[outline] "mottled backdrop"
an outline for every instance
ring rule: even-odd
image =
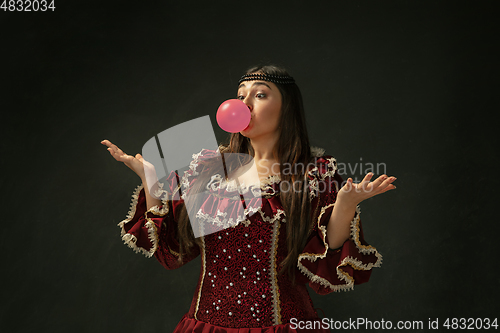
[[[340,162],[358,169],[346,170],[346,177],[362,177],[359,168],[367,163],[385,163],[387,173],[398,177],[396,190],[361,203],[365,239],[384,255],[383,267],[374,269],[370,283],[357,286],[354,291],[311,296],[326,317],[338,320],[365,318],[372,320],[444,320],[449,317],[480,318],[498,316],[498,287],[497,246],[498,218],[493,214],[498,198],[496,167],[499,162],[496,120],[490,116],[498,111],[498,58],[492,54],[498,38],[493,1],[87,1],[55,0],[55,12],[12,12],[0,10],[0,73],[2,221],[0,243],[2,258],[0,324],[1,332],[171,332],[189,306],[199,274],[199,259],[175,271],[166,271],[156,261],[134,253],[122,243],[117,225],[127,215],[131,194],[140,179],[124,166],[114,161],[99,141],[109,139],[129,153],[139,153],[144,143],[157,133],[188,120],[210,114],[218,141],[228,137],[215,123],[215,112],[222,101],[235,97],[237,80],[247,67],[260,63],[274,63],[287,67],[302,89],[312,144],[323,148]]]

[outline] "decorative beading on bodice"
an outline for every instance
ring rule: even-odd
[[[372,267],[380,267],[382,256],[364,241],[359,216],[359,206],[351,223],[351,236],[340,249],[329,250],[326,230],[342,180],[336,171],[336,160],[330,156],[317,157],[316,166],[307,173],[312,212],[312,232],[306,245],[298,259],[296,273],[296,284],[292,284],[288,274],[279,275],[280,264],[287,254],[286,233],[287,221],[280,197],[280,176],[270,176],[258,185],[237,184],[234,180],[227,181],[219,174],[211,175],[205,188],[206,192],[196,215],[200,227],[204,233],[199,248],[179,262],[179,245],[176,236],[178,214],[188,191],[199,174],[200,158],[214,155],[204,151],[193,155],[193,161],[179,184],[175,172],[170,175],[161,193],[162,205],[146,210],[144,191],[140,186],[134,194],[131,210],[126,219],[119,224],[122,229],[122,238],[132,248],[149,256],[154,255],[166,269],[173,269],[181,266],[198,255],[202,255],[202,264],[199,282],[187,317],[226,328],[258,328],[289,323],[291,318],[312,319],[317,317],[306,287],[306,282],[319,294],[342,290],[351,290],[354,285],[368,281]],[[179,200],[170,200],[181,188],[183,193]]]

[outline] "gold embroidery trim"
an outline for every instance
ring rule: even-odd
[[[199,307],[201,296],[206,270],[206,258],[205,245],[204,236],[202,236],[201,239],[202,244],[201,248],[202,254],[201,259],[202,257],[202,278],[200,284],[200,286],[198,292],[196,307],[194,313],[194,318],[198,321],[197,314]]]
[[[274,222],[273,229],[271,255],[271,278],[270,276],[271,283],[271,287],[273,302],[273,321],[275,325],[282,324],[281,318],[280,301],[279,297],[280,297],[278,284],[277,277],[277,262],[276,264],[277,249],[279,237],[279,230],[281,223],[278,219]]]
[[[361,244],[359,239],[360,237],[360,230],[359,221],[360,221],[359,214],[360,212],[357,206],[357,215],[353,221],[351,221],[351,234],[350,232],[351,237],[354,241],[356,246],[360,251],[360,252],[364,254],[368,254],[375,253],[376,257],[382,259],[380,255],[374,247],[369,245],[365,245]]]
[[[132,249],[137,253],[141,253],[148,257],[152,257],[155,250],[154,245],[149,251],[136,245],[137,239],[134,235],[125,232],[125,228],[124,227],[126,223],[130,222],[133,218],[136,212],[138,200],[140,192],[143,188],[143,184],[137,186],[133,193],[129,211],[125,219],[118,223],[118,225],[121,229],[121,237],[125,244]],[[155,228],[150,225],[146,223],[148,230],[148,236],[153,244],[154,234],[156,232]]]
[[[321,218],[327,209],[334,206],[335,202],[322,208],[317,220],[318,227],[322,234],[322,239],[326,250],[322,254],[306,253],[300,254],[297,263],[299,270],[307,276],[312,282],[316,282],[335,291],[344,290],[352,290],[354,287],[354,278],[340,268],[347,265],[348,265],[357,270],[369,270],[373,267],[381,267],[382,256],[374,247],[362,245],[359,241],[359,235],[360,229],[359,225],[360,217],[360,207],[356,206],[356,212],[355,216],[351,222],[351,237],[354,242],[357,249],[364,254],[373,254],[378,258],[375,263],[364,264],[360,261],[349,256],[343,259],[339,266],[335,268],[339,279],[347,283],[344,285],[333,285],[327,280],[313,273],[304,266],[300,260],[307,259],[312,262],[316,261],[318,258],[322,259],[326,257],[329,246],[326,242],[326,227],[320,225]]]
[[[170,246],[167,246],[170,253],[173,254],[173,255],[178,257],[180,254],[177,252],[171,249]]]
[[[163,184],[159,182],[159,189],[154,193],[158,197],[164,196],[161,200],[162,206],[156,205],[147,210],[144,215],[146,221],[145,225],[148,230],[148,237],[151,242],[152,246],[150,250],[147,250],[136,245],[137,241],[137,237],[133,235],[126,233],[124,226],[132,220],[137,210],[138,199],[141,190],[145,190],[142,184],[136,187],[133,193],[129,211],[126,219],[117,224],[121,229],[121,237],[124,242],[137,253],[141,253],[148,257],[152,257],[158,247],[159,238],[158,235],[158,229],[152,220],[147,215],[148,211],[157,216],[164,216],[169,213],[168,198],[168,193],[163,188]]]
[[[320,157],[324,155],[325,154],[325,150],[324,149],[319,147],[312,146],[310,147],[311,155],[315,157]]]

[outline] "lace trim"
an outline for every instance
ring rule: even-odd
[[[181,254],[171,249],[171,247],[167,245],[169,252],[175,256],[179,257],[180,255]]]
[[[202,254],[202,270],[200,286],[199,285],[197,300],[196,307],[194,313],[194,317],[197,321],[198,320],[197,315],[199,308],[199,307],[204,280],[205,275],[206,271],[206,258],[205,245],[204,238],[202,235],[201,240],[202,244],[201,248]]]
[[[129,211],[126,219],[125,219],[117,224],[121,229],[121,237],[125,244],[132,249],[137,253],[141,253],[148,257],[152,257],[157,248],[158,244],[158,239],[156,227],[150,220],[145,224],[148,230],[148,236],[153,246],[149,251],[145,249],[136,245],[137,241],[137,237],[133,235],[126,232],[124,227],[126,223],[130,222],[133,218],[136,212],[139,195],[140,191],[144,188],[142,184],[137,186],[133,193]]]
[[[310,146],[311,155],[316,157],[323,156],[325,153],[325,149],[318,147],[314,146]],[[227,145],[221,144],[220,144],[217,149],[216,152],[218,153],[222,151],[225,151],[228,147]]]
[[[361,244],[359,239],[360,237],[360,227],[359,223],[360,219],[360,210],[358,205],[356,212],[356,216],[351,222],[350,226],[351,232],[350,234],[355,244],[357,249],[362,253],[368,255],[373,254],[377,257],[377,261],[374,265],[374,267],[380,267],[382,259],[381,254],[377,251],[375,247],[369,245],[365,245]]]
[[[117,224],[121,229],[121,237],[124,242],[137,253],[141,253],[148,257],[152,257],[158,247],[159,240],[157,227],[153,221],[148,217],[147,213],[151,213],[157,216],[163,216],[167,215],[169,211],[168,200],[168,192],[163,189],[164,183],[158,183],[158,187],[154,193],[154,195],[160,199],[162,203],[161,208],[157,205],[153,206],[144,213],[146,221],[145,226],[148,231],[148,237],[152,245],[151,249],[147,250],[136,245],[137,241],[137,237],[125,231],[125,225],[132,220],[136,212],[139,195],[141,190],[145,190],[142,184],[136,187],[133,193],[129,211],[126,219]]]
[[[319,175],[322,180],[324,180],[328,177],[332,177],[334,176],[336,171],[337,171],[337,162],[335,158],[331,157],[326,159],[328,161],[327,164],[327,171]],[[309,174],[314,177],[314,172],[315,170],[317,174],[318,169],[317,166],[315,167],[309,171]]]
[[[235,227],[242,223],[247,227],[252,223],[248,218],[249,215],[253,215],[254,213],[259,212],[263,221],[272,224],[276,221],[281,219],[279,218],[286,213],[284,210],[278,209],[277,210],[275,215],[267,217],[260,207],[256,208],[251,207],[247,207],[244,211],[244,217],[238,217],[236,221],[232,218],[226,219],[227,213],[217,210],[215,218],[205,213],[200,209],[197,214],[196,217],[205,222],[209,222],[225,229],[231,227]],[[286,218],[283,218],[282,222],[286,222]]]
[[[270,263],[271,271],[270,281],[271,283],[271,289],[273,301],[273,324],[276,325],[281,324],[280,302],[279,297],[279,289],[277,281],[277,271],[276,254],[278,244],[280,223],[276,221],[273,226],[273,231],[271,243]]]
[[[161,208],[157,205],[153,206],[146,211],[146,215],[149,212],[157,216],[164,216],[168,214],[169,212],[168,200],[161,200],[162,203]],[[168,192],[164,191],[162,192],[166,193]],[[168,198],[168,193],[167,196]]]
[[[309,185],[310,193],[309,191],[310,199],[312,201],[319,191],[319,181],[315,177],[311,180],[309,180]]]
[[[259,197],[263,194],[262,192],[272,188],[271,185],[279,183],[281,179],[279,175],[271,175],[264,179],[260,182],[260,186],[256,184],[245,185],[244,183],[240,183],[240,187],[238,189],[238,185],[235,179],[227,180],[219,174],[214,174],[209,182],[206,187],[209,190],[215,191],[224,189],[228,192],[237,192],[241,194],[245,194],[251,191],[254,197]]]
[[[158,247],[159,239],[157,227],[152,219],[147,216],[149,212],[157,216],[163,217],[169,213],[168,197],[168,192],[163,189],[164,183],[158,183],[158,189],[154,193],[155,196],[161,200],[162,204],[161,208],[157,205],[153,206],[144,213],[145,217],[146,221],[147,221],[145,225],[148,229],[148,236],[150,241],[153,246],[149,251],[150,255],[148,256],[151,257],[155,253]],[[170,246],[169,249],[171,251]]]
[[[145,225],[148,229],[148,237],[152,245],[152,248],[147,252],[149,253],[148,257],[151,257],[156,251],[158,247],[159,240],[157,228],[155,224],[150,218],[146,217],[147,222]],[[146,211],[145,216],[147,213]]]
[[[277,209],[276,213],[274,216],[270,217],[266,217],[265,214],[260,207],[256,210],[258,210],[263,220],[270,223],[274,223],[275,221],[280,219],[280,216],[285,214],[285,211],[280,209]],[[286,219],[283,219],[283,222],[286,222]]]
[[[323,156],[325,154],[325,150],[324,149],[319,147],[315,147],[311,146],[310,148],[311,154],[312,156],[317,157]]]
[[[317,176],[318,174],[318,167],[316,166],[308,171],[308,175],[313,179],[309,179],[310,195],[310,199],[311,201],[316,197],[319,192],[319,181]],[[320,180],[324,180],[328,177],[333,177],[337,171],[337,163],[335,158],[331,157],[326,159],[327,161],[327,171],[319,175]],[[336,189],[338,192],[338,186],[336,183]],[[324,153],[323,149],[319,148]]]
[[[350,265],[353,269],[360,270],[369,270],[374,267],[380,267],[381,265],[382,257],[374,247],[362,245],[359,241],[359,235],[360,207],[356,206],[356,214],[351,223],[351,237],[353,240],[357,249],[364,254],[370,254],[374,253],[378,260],[374,263],[364,264],[360,261],[350,256],[344,258],[340,264],[336,267],[337,277],[341,280],[347,283],[344,285],[333,285],[327,280],[309,271],[301,262],[301,260],[306,259],[312,262],[326,257],[329,247],[329,246],[326,242],[326,227],[319,225],[322,216],[327,209],[335,205],[334,203],[322,208],[317,221],[318,227],[322,234],[322,239],[324,244],[325,250],[322,254],[304,253],[299,255],[298,262],[298,268],[303,273],[313,282],[318,283],[335,291],[341,290],[345,291],[354,289],[354,278],[340,268],[343,266]]]
[[[218,210],[215,217],[213,217],[208,214],[206,214],[200,209],[195,217],[203,221],[209,222],[218,226],[224,229],[231,227],[235,227],[242,222],[247,226],[251,223],[247,220],[246,216],[237,217],[235,221],[232,217],[228,219],[226,218],[227,214],[226,212],[222,212]],[[245,214],[247,211],[245,209]]]
[[[240,200],[241,200],[241,197],[238,195],[230,196],[226,196],[220,195],[217,193],[215,193],[211,192],[210,195],[212,195],[218,198],[224,199],[235,200],[233,201]]]
[[[184,190],[181,196],[181,199],[184,199],[184,196],[186,192],[190,185],[189,182],[188,178],[191,177],[199,175],[199,174],[196,170],[198,166],[199,158],[201,156],[203,156],[202,153],[204,149],[202,149],[199,153],[195,154],[192,155],[193,160],[190,162],[189,169],[185,171],[180,181],[180,185]]]
[[[261,191],[257,191],[258,187],[265,191],[271,189],[275,193],[271,186],[272,185],[281,181],[280,174],[276,175],[271,175],[260,181],[260,186],[256,184],[245,185],[244,183],[240,183],[240,194],[244,194],[251,190],[254,196],[258,197],[262,195]],[[218,189],[225,189],[229,192],[235,192],[239,190],[235,179],[228,181],[219,174],[214,174],[207,185],[207,189],[211,188],[214,192]],[[202,154],[203,149],[198,153],[192,155],[193,159],[190,164],[189,170],[185,171],[181,179],[179,186],[176,190],[177,192],[181,186],[186,191],[190,185],[188,178],[199,174],[196,170],[198,166],[199,158]],[[336,161],[333,157],[326,160],[328,160],[329,171],[321,175],[322,179],[324,179],[328,176],[333,176],[337,168],[336,165]],[[323,148],[315,147],[311,146],[311,155],[315,157],[319,157],[324,155],[325,151]],[[226,147],[220,144],[215,153],[219,153]],[[308,172],[313,176],[311,171],[317,170],[317,166]],[[315,192],[311,192],[311,196],[315,196]],[[181,198],[184,199],[184,192]]]
[[[211,215],[205,213],[200,209],[197,214],[196,217],[205,222],[209,222],[225,229],[231,227],[235,227],[242,223],[247,227],[252,223],[247,217],[254,214],[259,211],[263,221],[271,223],[271,224],[280,219],[280,216],[285,213],[283,210],[278,209],[276,215],[270,217],[266,217],[264,212],[262,211],[261,207],[255,208],[251,207],[247,207],[244,211],[244,216],[239,217],[235,220],[232,218],[227,218],[227,212],[222,212],[218,209],[215,217],[209,216]]]
[[[158,198],[162,202],[162,206],[161,208],[157,205],[154,206],[149,209],[148,212],[152,212],[154,215],[161,216],[168,214],[169,210],[168,202],[169,200],[169,195],[167,191],[163,189],[164,185],[163,183],[158,182],[157,184],[157,188],[154,192],[153,195]]]
[[[130,209],[125,220],[121,221],[118,225],[122,225],[132,220],[135,214],[138,200],[140,191],[143,189],[143,185],[141,184],[135,188],[133,193],[132,195],[132,199],[130,205]]]
[[[276,175],[271,175],[266,178],[260,182],[261,188],[262,188],[265,186],[270,186],[273,184],[280,182],[280,175],[278,174]]]

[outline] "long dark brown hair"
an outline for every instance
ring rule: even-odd
[[[283,84],[275,83],[282,95],[282,105],[279,122],[280,131],[278,140],[273,152],[275,158],[279,161],[281,182],[290,185],[288,189],[280,192],[281,202],[285,211],[286,219],[286,234],[288,254],[281,263],[280,275],[287,271],[294,281],[295,275],[295,269],[298,257],[305,245],[311,229],[311,207],[306,173],[312,159],[306,124],[303,103],[300,91],[296,84]],[[192,247],[196,244],[200,245],[200,240],[194,238],[186,208],[182,205],[178,225],[178,235],[180,247],[180,261],[191,252]],[[229,144],[221,145],[221,153],[240,153],[254,156],[254,152],[249,140],[239,133],[235,133],[230,136]],[[258,73],[285,76],[289,75],[285,69],[275,66],[268,65],[252,67],[245,74]],[[200,190],[207,180],[198,179],[195,186]],[[228,165],[229,170],[238,166]],[[229,174],[230,170],[224,173]]]

